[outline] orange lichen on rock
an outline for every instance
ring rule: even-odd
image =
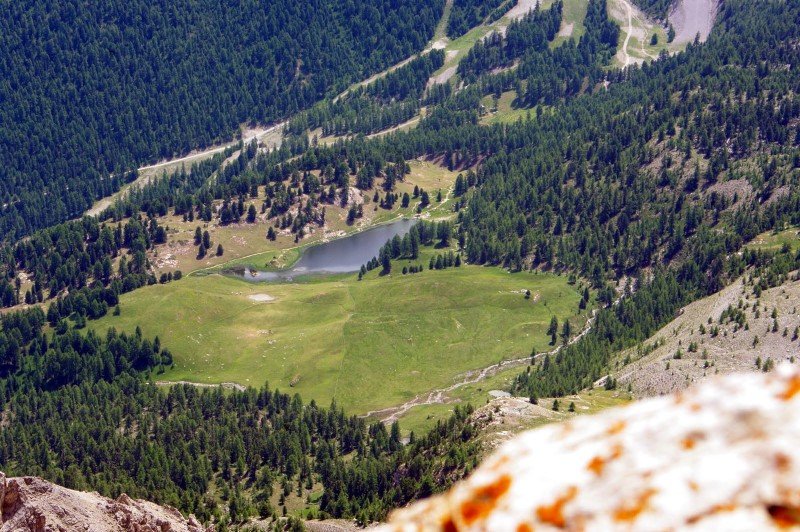
[[[651,497],[656,493],[654,489],[647,489],[634,500],[632,504],[625,505],[615,510],[614,515],[614,519],[617,521],[633,521],[644,511],[648,504]]]
[[[612,435],[619,434],[624,430],[626,426],[626,422],[622,420],[619,420],[611,424],[612,425],[608,429],[607,434]]]
[[[591,471],[598,476],[602,474],[603,469],[605,468],[606,462],[605,458],[598,456],[593,457],[591,461],[587,465],[587,469]]]
[[[511,478],[507,475],[503,475],[491,484],[481,487],[476,490],[472,499],[464,502],[461,507],[461,514],[466,524],[470,524],[479,519],[483,518],[491,512],[494,508],[498,499],[507,492],[511,484]]]
[[[563,511],[565,505],[575,497],[577,493],[577,487],[571,486],[566,493],[556,499],[552,504],[539,506],[536,510],[537,518],[544,523],[553,525],[562,528],[565,526],[565,519]]]
[[[395,513],[391,520],[392,530],[403,532],[443,530],[488,531],[622,530],[627,531],[680,530],[779,530],[789,527],[800,530],[800,392],[800,370],[784,364],[768,374],[757,372],[711,379],[683,393],[680,399],[665,397],[640,401],[622,409],[610,410],[594,416],[578,416],[565,425],[550,425],[521,435],[505,444],[489,462],[447,493]]]
[[[729,512],[733,512],[737,509],[737,505],[732,504],[713,505],[711,508],[699,515],[691,516],[687,518],[686,523],[692,525],[717,514]]]
[[[800,390],[800,375],[796,375],[790,379],[786,387],[779,396],[781,400],[786,401],[791,400]]]
[[[448,516],[448,517],[444,522],[442,525],[442,531],[445,532],[457,532],[458,529],[454,522],[452,518]]]
[[[780,528],[791,528],[800,525],[800,509],[793,507],[781,505],[772,505],[767,508],[767,510],[773,522]]]

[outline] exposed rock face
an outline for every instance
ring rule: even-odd
[[[0,500],[2,504],[2,515],[0,523],[0,532],[17,531],[47,532],[52,531],[97,531],[174,532],[202,532],[206,530],[194,517],[185,518],[175,509],[140,500],[134,500],[123,494],[116,501],[93,493],[80,492],[64,488],[35,477],[6,478],[4,473],[0,473]]]
[[[720,0],[677,0],[674,5],[669,15],[669,20],[673,25],[676,32],[675,43],[689,43],[699,36],[700,42],[705,42],[712,29],[720,4]]]
[[[470,477],[443,496],[435,497],[394,513],[384,531],[457,530],[539,531],[544,530],[767,530],[799,527],[800,521],[800,373],[786,365],[769,374],[742,374],[713,379],[691,390],[668,397],[647,400],[595,416],[578,418],[571,422],[527,432],[504,445]]]

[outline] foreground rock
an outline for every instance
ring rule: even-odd
[[[116,501],[96,494],[70,490],[35,477],[7,478],[0,472],[0,500],[2,504],[2,517],[0,523],[0,531],[71,531],[75,530],[100,531],[173,532],[199,532],[207,530],[192,517],[186,518],[174,508],[161,506],[142,500],[134,500],[123,494]]]
[[[770,374],[733,375],[711,380],[694,389],[673,396],[643,401],[626,407],[525,433],[502,447],[469,478],[445,494],[396,512],[384,530],[506,530],[510,531],[573,530],[771,530],[800,525],[800,374],[787,364]]]

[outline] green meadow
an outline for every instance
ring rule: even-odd
[[[550,348],[546,330],[552,317],[570,318],[576,332],[585,324],[586,314],[578,316],[579,288],[568,284],[566,277],[530,272],[511,273],[499,268],[468,266],[437,271],[428,269],[425,256],[425,272],[401,275],[403,261],[396,262],[391,275],[379,276],[375,270],[358,282],[353,274],[298,283],[251,283],[221,275],[193,276],[165,285],[155,285],[121,296],[121,314],[89,323],[99,332],[111,327],[131,332],[139,325],[145,336],[157,336],[174,354],[175,365],[153,379],[161,381],[187,381],[210,384],[228,382],[259,386],[268,381],[271,387],[299,392],[306,402],[312,399],[327,405],[333,398],[351,414],[399,405],[421,393],[449,386],[468,371]],[[421,426],[435,422],[432,418],[415,422]],[[531,299],[525,299],[525,290],[531,290]]]

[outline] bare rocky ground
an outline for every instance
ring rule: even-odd
[[[608,391],[602,390],[588,390],[579,394],[557,398],[560,405],[558,410],[553,409],[553,398],[540,398],[537,404],[532,404],[528,398],[505,395],[497,397],[475,411],[470,418],[479,430],[479,438],[484,452],[490,452],[525,431],[553,423],[568,422],[572,419],[628,403],[631,398],[630,394],[623,390]]]
[[[504,397],[493,400],[473,413],[472,418],[479,427],[484,450],[493,450],[523,431],[554,421],[558,421],[564,418],[565,414],[540,405],[536,405],[525,399],[514,397]]]
[[[668,18],[676,32],[675,43],[690,43],[699,35],[700,42],[705,42],[713,26],[720,4],[720,0],[679,0],[671,11]]]
[[[800,338],[795,338],[795,328],[800,326],[800,281],[788,281],[782,285],[765,291],[756,299],[752,288],[740,279],[718,293],[688,305],[676,318],[640,346],[624,353],[618,363],[621,367],[614,375],[623,389],[630,386],[634,395],[640,397],[662,395],[683,389],[707,376],[743,371],[763,371],[765,363],[768,367],[781,362],[796,363],[800,357]],[[742,326],[730,321],[719,323],[720,316],[730,306],[739,309],[740,302],[746,321]],[[631,363],[624,365],[627,356]],[[775,321],[778,329],[773,332]],[[773,318],[773,309],[778,317]]]
[[[186,518],[176,509],[141,500],[134,500],[124,494],[114,500],[92,493],[74,491],[48,482],[36,477],[23,477],[7,478],[0,472],[0,500],[2,504],[2,514],[0,518],[0,532],[21,531],[67,531],[80,530],[103,531],[170,532],[201,532],[207,530],[192,516]]]

